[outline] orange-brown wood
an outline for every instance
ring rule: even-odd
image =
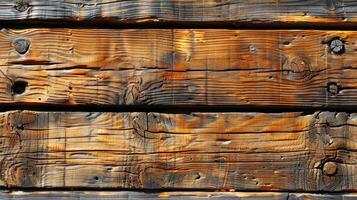
[[[206,105],[217,106],[226,105],[247,107],[251,106],[324,107],[336,107],[357,106],[356,63],[357,59],[356,44],[357,32],[351,31],[242,30],[155,30],[149,29],[133,30],[89,29],[43,29],[11,30],[3,29],[0,35],[0,102],[4,104],[22,103],[29,104],[39,104],[80,105],[97,104],[114,106],[119,105]],[[331,45],[332,41],[339,41],[342,46]],[[18,44],[27,44],[20,40],[28,41],[29,46]]]
[[[1,113],[0,117],[1,139],[1,185],[13,187],[32,187],[71,188],[76,187],[142,189],[205,189],[278,191],[285,190],[312,191],[356,191],[356,171],[356,114],[319,112],[312,114],[294,113],[209,113],[174,114],[154,113],[122,113],[44,112],[17,111]],[[336,167],[335,173],[327,173],[325,169],[333,163]]]

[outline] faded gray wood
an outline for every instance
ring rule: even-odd
[[[97,21],[104,23],[137,23],[178,22],[182,23],[193,22],[214,22],[219,24],[223,22],[227,23],[231,22],[238,23],[254,22],[259,23],[285,22],[293,24],[297,22],[331,24],[339,24],[357,21],[357,3],[353,0],[248,0],[207,0],[203,1],[187,0],[133,0],[129,1],[119,0],[92,0],[86,1],[64,0],[17,0],[21,2],[29,2],[21,5],[16,5],[17,1],[9,0],[2,0],[0,3],[0,20],[26,20],[30,19],[43,20]]]

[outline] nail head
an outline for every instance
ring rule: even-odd
[[[344,48],[344,43],[339,39],[335,39],[330,42],[330,47],[331,51],[337,54],[340,54],[344,52],[345,46]]]
[[[336,163],[329,161],[330,162],[326,162],[323,166],[323,170],[324,174],[328,175],[329,176],[333,175],[337,172],[337,168]]]
[[[26,0],[20,0],[16,1],[15,5],[15,9],[20,12],[22,12],[26,11],[29,7],[29,2]]]
[[[328,92],[332,95],[337,95],[339,92],[339,88],[336,83],[329,83],[328,86]]]
[[[29,49],[30,45],[30,41],[26,39],[18,39],[14,41],[15,45],[15,50],[20,54],[25,54]]]

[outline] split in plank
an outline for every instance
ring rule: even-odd
[[[299,191],[356,191],[357,153],[356,131],[357,114],[318,112],[313,114],[295,113],[202,113],[180,114],[146,113],[50,112],[13,111],[0,114],[1,184],[10,187],[93,188],[154,189],[204,189],[280,191],[292,190]]]
[[[242,24],[251,23],[251,25],[264,24],[288,23],[293,25],[298,23],[303,24],[317,23],[321,25],[327,24],[331,26],[345,24],[350,25],[357,22],[357,5],[355,1],[351,0],[307,0],[303,1],[295,0],[226,0],[206,0],[202,1],[192,0],[133,0],[129,1],[119,0],[90,0],[85,1],[51,0],[2,0],[0,4],[0,20],[6,21],[23,20],[40,20],[40,22],[52,21],[91,22],[97,22],[111,24],[131,24],[135,23],[150,24],[166,23],[199,25],[204,24]]]
[[[30,198],[32,200],[66,200],[69,198],[73,200],[95,200],[100,199],[107,200],[123,200],[138,199],[159,200],[168,199],[172,200],[187,199],[191,199],[226,200],[231,200],[235,199],[244,200],[287,200],[285,199],[294,200],[305,200],[303,199],[316,200],[326,199],[333,200],[352,200],[357,198],[356,194],[351,193],[341,194],[320,194],[298,193],[288,193],[266,192],[165,192],[155,193],[133,192],[124,192],[126,191],[118,192],[92,191],[31,191],[33,192],[13,191],[10,192],[4,191],[0,193],[0,198],[3,200],[26,200]]]
[[[121,105],[163,105],[176,106],[180,105],[245,106],[327,107],[336,107],[357,106],[357,85],[356,81],[357,55],[357,32],[346,31],[248,30],[173,30],[169,29],[159,30],[146,29],[138,30],[89,29],[37,29],[15,30],[3,29],[0,33],[0,103],[5,104],[21,103],[28,104],[42,104],[81,105],[96,104],[112,106]]]

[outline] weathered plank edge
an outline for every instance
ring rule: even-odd
[[[308,193],[264,192],[164,192],[152,193],[128,191],[20,191],[8,191],[4,190],[0,192],[0,198],[5,200],[8,199],[23,199],[30,198],[34,200],[41,200],[50,198],[56,200],[69,199],[67,198],[76,199],[136,199],[140,198],[151,199],[204,199],[239,199],[243,200],[248,199],[287,199],[291,200],[306,199],[332,199],[330,200],[338,199],[351,200],[357,198],[357,193],[346,193],[324,194]]]

